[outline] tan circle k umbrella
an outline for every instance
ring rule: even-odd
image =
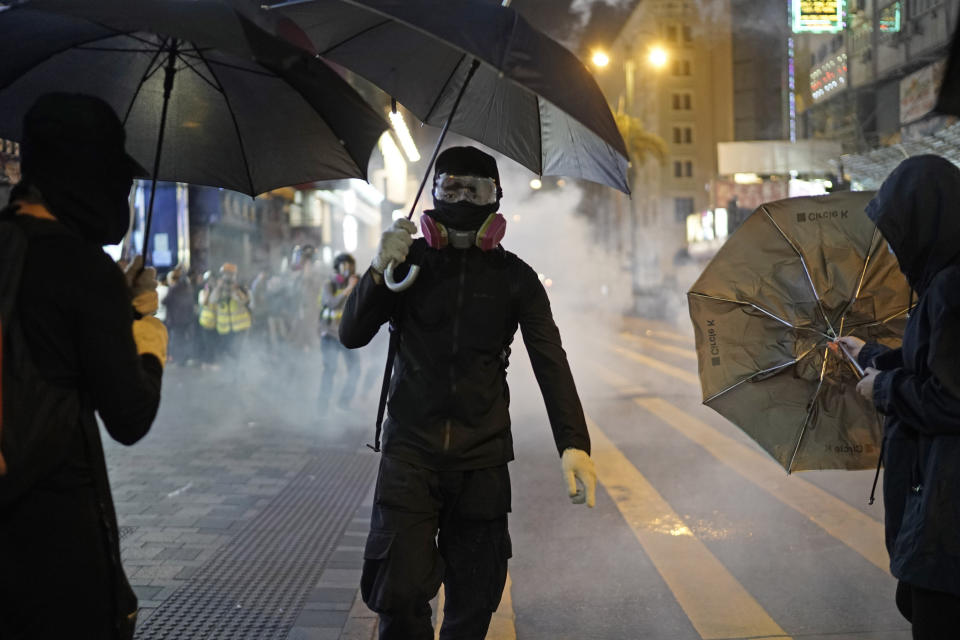
[[[737,425],[790,472],[813,469],[864,469],[877,465],[882,427],[872,406],[854,391],[859,376],[849,360],[828,346],[836,337],[850,335],[896,347],[900,344],[910,302],[910,290],[884,240],[864,211],[873,194],[868,192],[847,192],[821,196],[793,198],[766,204],[757,209],[723,245],[688,293],[689,310],[694,327],[704,403]]]

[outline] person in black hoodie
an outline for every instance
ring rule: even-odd
[[[346,302],[338,334],[346,348],[366,346],[384,323],[392,319],[399,329],[397,358],[391,383],[380,466],[361,581],[362,596],[369,607],[380,614],[380,640],[429,640],[434,637],[429,602],[443,582],[446,600],[440,639],[482,640],[503,593],[511,545],[506,523],[511,501],[507,465],[513,458],[506,373],[514,334],[519,326],[546,406],[569,495],[577,503],[594,504],[596,482],[585,418],[545,290],[532,268],[499,245],[507,222],[497,212],[502,194],[495,159],[472,146],[446,149],[436,160],[433,194],[435,208],[421,215],[422,239],[412,240],[413,224],[402,218],[383,234],[376,257]],[[383,285],[383,272],[389,264],[405,262],[423,266],[414,284],[400,295]],[[409,265],[403,264],[396,273],[402,277]]]
[[[867,370],[857,390],[887,416],[884,431],[884,467],[885,533],[892,573],[899,581],[896,599],[899,609],[912,624],[914,638],[928,640],[956,637],[960,629],[960,169],[939,156],[925,155],[905,159],[885,181],[866,211],[887,241],[919,302],[911,312],[900,349],[891,350],[873,342],[865,344],[849,336],[841,339]]]
[[[26,238],[26,251],[15,308],[29,356],[44,383],[80,398],[78,403],[58,405],[51,399],[42,406],[57,442],[43,451],[44,467],[51,470],[28,486],[13,490],[14,472],[0,479],[0,635],[5,640],[64,638],[114,639],[131,636],[137,603],[120,565],[118,533],[94,411],[98,412],[110,437],[129,446],[147,434],[158,408],[166,343],[166,329],[152,314],[158,306],[155,272],[135,260],[125,275],[100,247],[121,241],[130,222],[128,196],[134,175],[146,173],[124,150],[125,133],[119,119],[106,103],[91,96],[58,93],[41,96],[25,115],[22,142],[22,179],[11,192],[11,204],[0,213],[5,234],[21,229]],[[76,286],[79,273],[85,286]],[[4,397],[4,404],[18,400]]]

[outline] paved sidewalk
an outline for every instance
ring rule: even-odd
[[[291,391],[287,397],[230,379],[225,373],[172,368],[166,375],[162,410],[149,436],[130,449],[104,439],[121,534],[121,548],[125,569],[141,605],[137,638],[151,638],[338,638],[346,625],[355,600],[369,508],[360,506],[371,492],[378,456],[364,447],[371,421],[368,410],[317,417],[314,396]]]

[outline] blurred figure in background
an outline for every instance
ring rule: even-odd
[[[355,260],[350,254],[342,253],[335,257],[333,264],[334,273],[324,285],[321,294],[320,332],[321,352],[323,370],[320,394],[320,410],[326,412],[329,408],[329,401],[334,392],[335,378],[341,358],[345,364],[344,369],[341,373],[342,385],[337,404],[338,408],[348,410],[352,401],[360,378],[359,361],[359,354],[344,347],[339,339],[339,326],[347,299],[358,283]]]
[[[315,345],[317,340],[316,327],[316,320],[319,307],[318,302],[323,284],[323,278],[315,262],[315,248],[311,245],[295,248],[292,264],[293,269],[296,273],[295,283],[297,311],[293,331],[293,340],[304,351],[310,351]]]
[[[203,275],[200,290],[197,297],[199,330],[198,334],[198,353],[202,368],[216,368],[218,336],[217,331],[217,311],[213,293],[217,283],[213,276],[211,271],[206,271]]]
[[[169,357],[170,363],[185,364],[193,357],[192,333],[194,328],[194,297],[193,288],[188,277],[183,272],[182,268],[178,266],[169,272],[167,277],[168,285],[168,292],[162,303],[166,311],[166,323],[170,336]]]
[[[211,295],[211,302],[215,305],[216,313],[216,331],[219,336],[218,351],[218,356],[238,356],[244,337],[248,335],[252,322],[249,306],[250,298],[248,293],[239,282],[237,265],[232,263],[224,263],[220,270],[220,278]]]

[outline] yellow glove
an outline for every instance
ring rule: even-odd
[[[143,256],[136,256],[124,272],[125,278],[130,289],[134,307],[137,312],[144,316],[153,315],[158,310],[159,302],[157,291],[158,284],[156,268],[151,267],[143,268]]]
[[[163,367],[166,362],[168,338],[167,329],[161,321],[149,315],[133,322],[133,335],[139,354],[151,354],[157,357]]]
[[[569,448],[563,451],[561,462],[563,473],[567,486],[569,495],[573,504],[582,504],[586,502],[587,506],[592,508],[595,504],[596,484],[596,475],[593,462],[589,455],[584,450]]]

